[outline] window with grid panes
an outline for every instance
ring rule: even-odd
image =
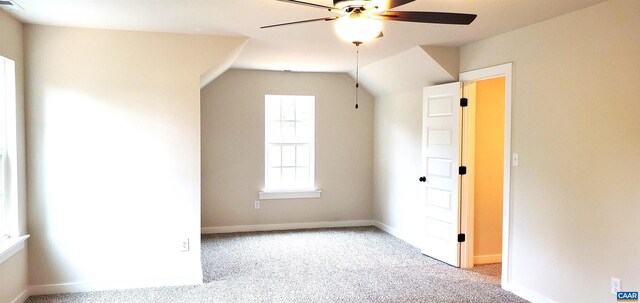
[[[4,164],[6,160],[6,123],[5,106],[7,102],[8,91],[7,82],[7,73],[9,72],[6,66],[4,59],[0,58],[0,241],[9,238],[9,230],[8,221],[9,205],[8,200],[5,195],[5,190],[6,186],[5,181],[5,166]]]
[[[314,169],[315,131],[315,96],[265,95],[265,190],[270,191],[303,190],[315,190]]]

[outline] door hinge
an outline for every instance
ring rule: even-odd
[[[465,166],[460,166],[459,169],[459,175],[466,175],[467,171],[467,167]]]
[[[460,101],[460,106],[463,107],[467,107],[468,105],[468,99],[466,98],[461,98]]]
[[[465,242],[466,238],[465,234],[461,233],[462,234],[458,234],[458,242]]]

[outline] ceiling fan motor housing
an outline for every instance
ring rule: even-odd
[[[370,0],[333,0],[334,7],[335,7],[341,10],[345,10],[345,11],[349,12],[355,8],[361,8],[365,6],[367,4],[371,2]]]

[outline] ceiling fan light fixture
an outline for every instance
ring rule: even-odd
[[[364,43],[372,40],[378,37],[382,30],[382,21],[370,17],[362,13],[354,12],[339,18],[335,23],[335,29],[339,37],[349,42],[356,43]]]

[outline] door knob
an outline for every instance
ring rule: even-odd
[[[422,182],[426,182],[426,178],[427,177],[423,176],[419,178],[419,181]]]

